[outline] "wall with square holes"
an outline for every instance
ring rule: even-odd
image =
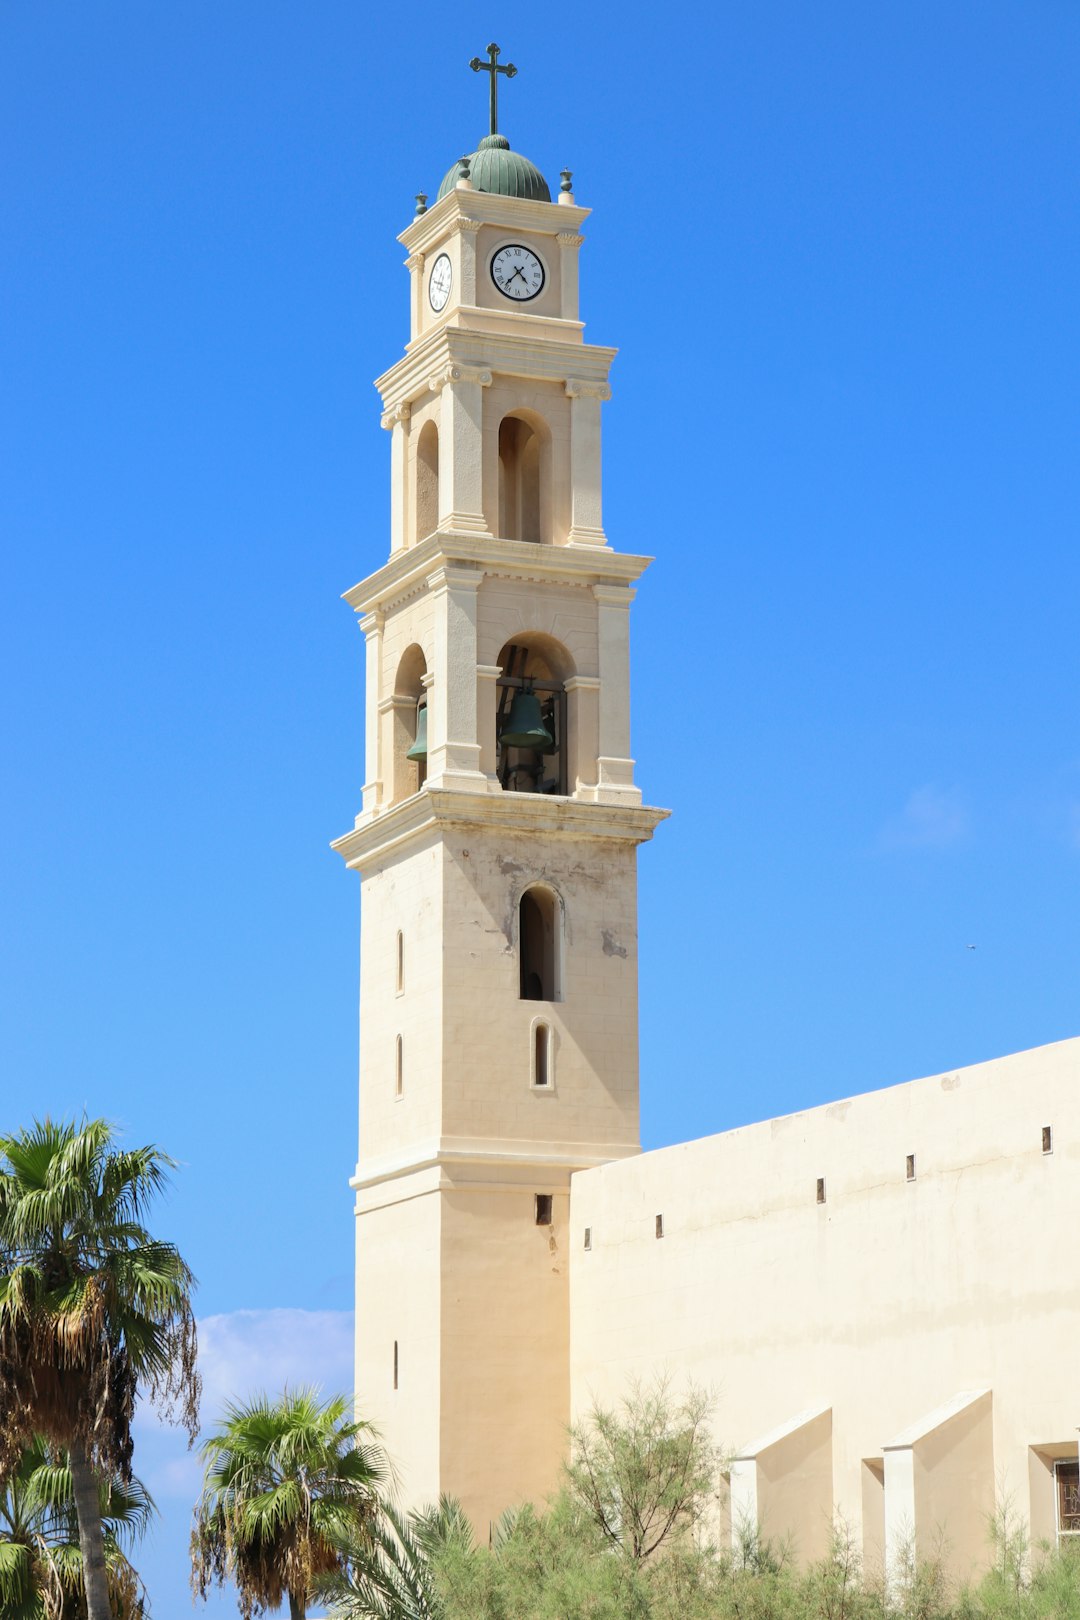
[[[912,1452],[911,1466],[965,1479],[966,1461],[931,1458],[937,1427],[926,1417],[964,1393],[990,1391],[993,1446],[979,1453],[986,1477],[957,1488],[952,1564],[961,1577],[989,1558],[989,1543],[973,1539],[963,1513],[972,1493],[1011,1493],[1014,1508],[1045,1532],[1049,1517],[1038,1459],[1077,1449],[1076,1343],[1080,1342],[1080,1252],[1074,1238],[1080,1147],[1080,1038],[913,1082],[576,1174],[571,1197],[571,1386],[574,1417],[663,1371],[713,1390],[717,1439],[734,1453],[804,1410],[832,1409],[834,1501],[872,1563],[881,1561],[883,1511],[866,1482],[884,1481],[883,1455],[899,1446]],[[934,1532],[949,1545],[949,1516],[936,1493]],[[774,1523],[764,1530],[782,1537],[790,1527]]]

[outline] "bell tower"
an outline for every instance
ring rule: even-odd
[[[578,260],[587,210],[576,205],[567,171],[554,203],[543,175],[496,131],[497,76],[514,74],[494,46],[471,66],[491,74],[491,132],[448,172],[430,209],[422,195],[403,242],[411,290],[410,336],[403,357],[377,381],[392,445],[390,558],[345,597],[359,615],[366,646],[366,745],[362,811],[334,848],[361,874],[360,1133],[356,1178],[356,1397],[382,1431],[411,1506],[455,1494],[481,1530],[512,1502],[540,1498],[555,1485],[569,1418],[568,1244],[569,1181],[573,1171],[638,1153],[636,850],[667,812],[641,805],[629,733],[629,606],[648,559],[613,550],[602,527],[600,422],[614,350],[585,344],[578,304]]]

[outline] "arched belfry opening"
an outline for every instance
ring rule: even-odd
[[[438,529],[439,511],[439,438],[437,425],[429,419],[421,428],[416,448],[415,481],[416,542],[420,541]]]
[[[392,711],[393,726],[392,745],[392,784],[391,803],[398,803],[420,789],[426,778],[427,744],[426,690],[424,680],[427,670],[425,655],[421,647],[414,643],[406,649],[399,662],[395,678]]]
[[[499,535],[504,538],[534,543],[545,543],[550,539],[549,436],[540,419],[522,414],[507,415],[500,423],[498,439],[499,473]]]
[[[496,733],[499,781],[506,791],[567,795],[569,758],[566,680],[575,672],[566,649],[545,634],[525,633],[504,645],[497,660],[501,672],[497,680]]]
[[[552,1002],[559,999],[559,935],[560,913],[559,901],[553,891],[542,885],[534,885],[524,891],[519,902],[519,924],[518,935],[519,955],[520,999]]]

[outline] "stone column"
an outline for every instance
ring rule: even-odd
[[[630,729],[629,608],[635,592],[627,586],[593,585],[592,592],[597,604],[599,663],[598,795],[601,800],[614,798],[622,802],[640,803],[641,795],[633,780],[633,760],[630,756]]]
[[[412,409],[408,402],[402,402],[384,411],[381,421],[383,428],[391,431],[391,555],[408,545],[412,503],[409,498],[409,425]]]
[[[380,738],[379,707],[382,643],[384,616],[380,610],[366,615],[360,621],[360,627],[365,637],[365,777],[362,792],[362,814],[375,812],[384,796],[380,767]]]
[[[418,251],[410,255],[404,262],[410,273],[411,337],[416,338],[420,333],[423,313],[424,271],[425,257],[423,253]]]
[[[479,570],[447,563],[430,576],[429,584],[434,606],[433,678],[428,696],[428,738],[427,783],[432,787],[487,791],[487,780],[480,767],[477,703],[477,598],[481,577]]]
[[[568,723],[570,750],[568,761],[568,788],[571,793],[581,796],[594,796],[597,783],[598,729],[598,707],[601,682],[598,677],[575,675],[566,680],[565,686],[568,702]]]
[[[497,681],[502,671],[500,666],[477,666],[477,719],[480,750],[480,769],[487,779],[489,787],[499,789],[497,769],[497,750],[495,732],[498,697]]]
[[[493,382],[490,370],[453,363],[429,379],[431,391],[442,394],[439,425],[439,528],[489,536],[490,532],[484,518],[482,485],[483,447],[483,390]]]
[[[557,233],[556,239],[560,249],[561,304],[560,316],[566,320],[577,320],[579,312],[579,250],[584,240],[583,236],[570,231]]]
[[[457,290],[456,302],[460,305],[475,306],[477,283],[477,234],[482,226],[482,221],[462,217],[455,221],[452,230],[460,235],[459,254],[459,284]]]
[[[571,523],[567,544],[595,547],[608,545],[602,524],[601,465],[601,403],[610,398],[610,386],[605,383],[586,382],[570,379],[565,382],[565,393],[571,400],[570,448],[571,452]]]

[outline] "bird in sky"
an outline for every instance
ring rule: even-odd
[[[967,949],[973,951],[977,949],[977,945],[968,943],[966,946]]]

